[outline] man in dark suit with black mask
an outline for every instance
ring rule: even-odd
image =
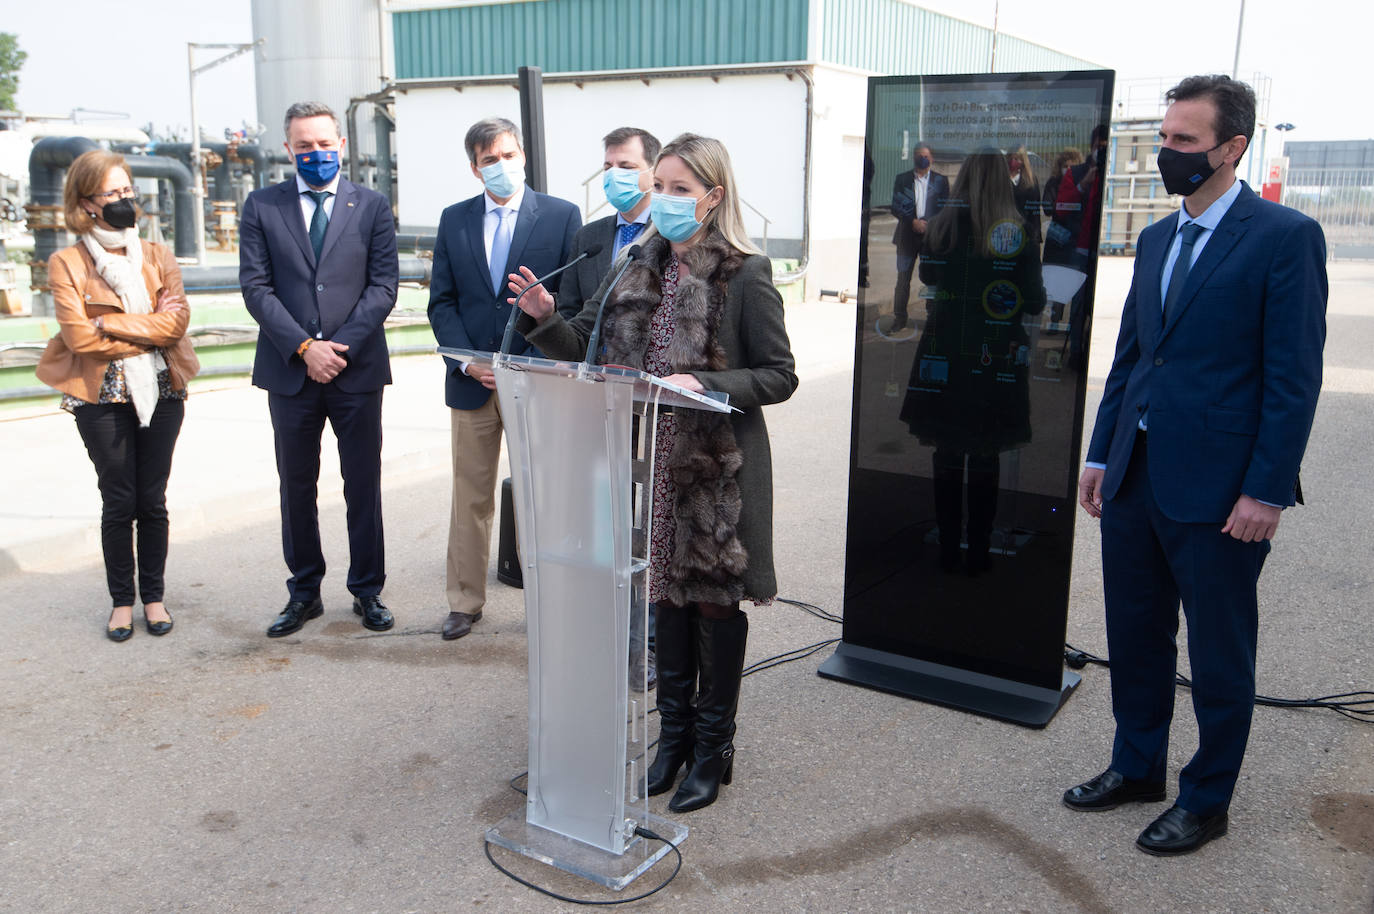
[[[1228,811],[1246,747],[1253,713],[1258,623],[1257,582],[1283,511],[1299,497],[1297,478],[1321,386],[1327,293],[1324,238],[1318,223],[1291,209],[1263,200],[1236,177],[1237,163],[1250,146],[1257,104],[1251,87],[1225,76],[1196,76],[1169,90],[1157,164],[1167,191],[1184,199],[1180,211],[1145,228],[1138,241],[1133,281],[1124,306],[1114,361],[1106,382],[1079,486],[1080,503],[1100,524],[1115,736],[1107,771],[1063,793],[1063,803],[1076,810],[1102,810],[1128,803],[1162,801],[1166,794],[1169,731],[1174,707],[1179,607],[1187,617],[1193,700],[1199,732],[1199,748],[1179,773],[1177,801],[1139,835],[1138,848],[1155,855],[1187,854],[1228,831]]]
[[[949,193],[948,179],[932,170],[933,155],[929,146],[922,144],[913,149],[913,169],[896,175],[894,184],[891,209],[897,221],[892,242],[897,246],[897,265],[898,277],[894,291],[892,331],[901,330],[908,321],[908,306],[911,281],[917,259],[921,252],[929,221],[938,212]]]
[[[322,430],[327,420],[337,436],[347,512],[350,558],[347,585],[354,597],[353,608],[368,630],[390,630],[394,617],[379,598],[385,579],[381,494],[382,394],[391,377],[383,323],[396,303],[398,264],[394,222],[387,199],[338,175],[344,143],[334,113],[322,103],[297,103],[286,111],[286,145],[297,165],[295,178],[254,192],[245,200],[240,229],[240,282],[247,309],[260,326],[252,383],[267,390],[279,473],[283,550],[289,570],[289,602],[267,631],[269,638],[291,634],[324,611],[319,591],[325,571],[316,504]]]

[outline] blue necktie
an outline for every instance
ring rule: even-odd
[[[641,233],[645,226],[645,223],[629,223],[619,226],[615,248],[617,252],[626,245],[632,242]]]
[[[504,207],[495,209],[498,219],[498,223],[493,236],[489,266],[490,276],[494,294],[500,296],[505,283],[505,267],[510,249],[510,236],[506,226],[506,220],[510,213],[508,209]]]
[[[1179,253],[1174,265],[1167,289],[1161,318],[1165,325],[1180,296],[1190,270],[1194,245],[1204,230],[1200,224],[1189,222],[1180,229],[1182,237]]]
[[[325,201],[331,194],[326,191],[305,191],[315,201],[315,210],[309,228],[309,236],[317,263],[320,257],[329,219],[325,207]]]

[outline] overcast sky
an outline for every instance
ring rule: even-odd
[[[29,58],[21,74],[19,104],[25,112],[65,114],[78,107],[129,113],[131,124],[180,127],[184,137],[189,118],[186,42],[247,42],[253,40],[249,0],[139,0],[118,9],[97,0],[68,0],[59,5],[8,0],[0,30],[16,33]],[[1369,100],[1368,61],[1374,57],[1374,4],[1366,0],[1246,0],[1239,69],[1242,79],[1260,71],[1272,79],[1270,121],[1294,123],[1293,140],[1374,139],[1374,107]],[[1048,3],[1041,0],[1000,0],[999,29],[1118,70],[1118,80],[1177,77],[1191,72],[1231,72],[1241,0],[1101,0],[1095,3]],[[201,124],[214,133],[257,119],[251,56],[246,55],[200,76],[197,92]],[[996,0],[927,0],[919,5],[991,27]],[[196,61],[202,64],[222,52],[202,51]],[[97,32],[108,40],[88,41]]]

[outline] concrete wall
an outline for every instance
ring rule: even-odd
[[[796,256],[802,232],[806,85],[802,79],[778,74],[650,79],[647,83],[637,78],[577,84],[544,80],[545,136],[550,153],[547,167],[550,193],[577,203],[586,219],[609,214],[601,188],[602,137],[617,126],[630,125],[645,128],[666,142],[685,130],[722,139],[731,154],[742,198],[769,218],[769,254]],[[481,183],[471,172],[462,141],[471,123],[494,114],[519,123],[518,92],[508,84],[412,89],[396,93],[396,154],[404,164],[398,187],[399,222],[406,231],[434,229],[444,206],[481,193]],[[761,217],[746,207],[743,218],[752,236],[759,237],[764,229]]]

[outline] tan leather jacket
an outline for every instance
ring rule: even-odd
[[[88,402],[97,402],[109,362],[162,348],[169,369],[173,389],[184,389],[188,381],[198,373],[200,365],[186,333],[190,309],[136,315],[124,313],[121,299],[99,275],[92,258],[82,242],[53,254],[49,261],[49,278],[60,332],[51,339],[35,371],[41,382]],[[163,291],[184,298],[182,279],[172,252],[164,245],[143,241],[143,277],[154,307]],[[103,331],[94,327],[94,318],[102,317]]]

